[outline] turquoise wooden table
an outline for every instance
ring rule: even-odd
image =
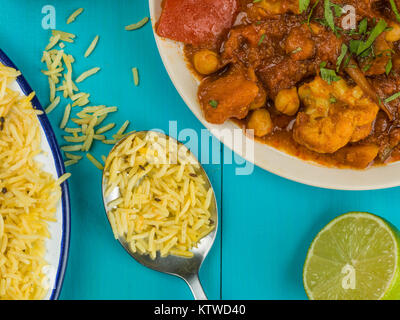
[[[364,192],[346,192],[317,189],[286,180],[257,168],[248,176],[235,175],[236,165],[207,165],[206,168],[217,194],[221,222],[217,240],[199,275],[210,299],[306,299],[302,283],[302,269],[308,246],[318,231],[335,216],[348,211],[370,211],[386,218],[400,227],[400,217],[396,206],[400,192],[398,188],[388,190]],[[92,67],[101,66],[101,72],[81,84],[80,89],[91,94],[91,104],[118,105],[119,112],[111,116],[111,120],[122,124],[127,119],[131,121],[130,130],[160,128],[168,132],[169,120],[177,121],[178,131],[189,127],[200,133],[202,126],[185,105],[173,86],[163,66],[156,47],[150,24],[134,32],[124,31],[124,26],[138,21],[149,14],[147,0],[80,0],[58,1],[26,0],[12,1],[0,0],[0,46],[20,68],[36,92],[42,104],[47,106],[49,98],[47,78],[39,72],[44,67],[40,62],[42,52],[48,41],[50,31],[42,29],[42,8],[48,4],[55,7],[57,28],[77,34],[76,42],[66,49],[76,57],[75,69],[78,74]],[[100,189],[101,173],[86,158],[77,165],[69,168],[72,175],[70,182],[72,209],[72,228],[70,254],[61,299],[192,299],[191,293],[184,282],[176,278],[146,269],[131,259],[114,239],[103,209]],[[49,115],[60,144],[63,132],[57,129],[62,116],[64,104]],[[83,59],[83,53],[96,34],[100,36],[98,47],[88,59]],[[73,24],[65,25],[66,18],[80,6],[86,10]],[[131,67],[139,67],[141,86],[133,86]],[[109,152],[109,147],[97,144],[92,153],[98,157]]]

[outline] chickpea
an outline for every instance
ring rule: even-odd
[[[267,96],[267,95],[266,91],[262,88],[261,87],[257,96],[254,101],[250,104],[250,110],[253,110],[261,108],[266,104]]]
[[[217,71],[219,67],[219,60],[218,55],[214,52],[210,50],[205,49],[198,52],[194,55],[193,61],[195,69],[201,74],[208,75]]]
[[[248,121],[247,126],[248,129],[253,129],[254,131],[254,135],[258,137],[262,137],[272,132],[273,128],[273,125],[270,114],[266,109],[258,109],[254,111],[253,111]]]
[[[290,89],[284,89],[280,91],[275,99],[275,108],[282,113],[287,115],[292,116],[296,114],[299,108],[300,104],[299,98],[296,87],[294,87]]]
[[[385,40],[389,42],[395,42],[400,40],[400,25],[396,23],[392,22],[390,23],[390,27],[392,27],[392,30],[386,32],[385,36]]]

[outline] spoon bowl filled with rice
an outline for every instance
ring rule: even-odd
[[[198,277],[198,272],[215,239],[218,225],[218,212],[215,194],[207,175],[198,161],[188,148],[174,139],[156,131],[133,132],[117,143],[108,156],[103,173],[103,194],[105,207],[114,235],[133,258],[142,264],[152,269],[181,277],[189,284],[196,298],[205,299]]]

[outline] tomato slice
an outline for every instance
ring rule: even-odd
[[[208,44],[212,44],[216,42],[221,34],[232,26],[238,6],[236,0],[165,0],[163,10],[157,26],[157,31],[158,35],[174,40],[195,45]]]

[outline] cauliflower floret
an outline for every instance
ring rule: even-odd
[[[305,107],[304,111],[299,113],[294,127],[293,134],[295,141],[318,153],[333,153],[346,145],[350,142],[354,142],[366,137],[367,127],[371,125],[377,115],[379,108],[370,98],[365,96],[362,91],[358,86],[350,88],[344,80],[336,81],[330,85],[319,77],[316,77],[314,81],[306,84],[299,88],[299,97]]]

